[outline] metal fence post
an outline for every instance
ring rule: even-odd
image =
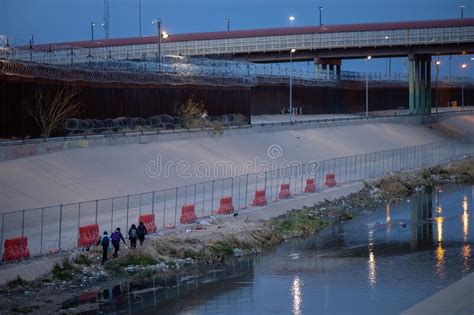
[[[213,211],[214,207],[213,208],[214,196],[214,186],[215,180],[212,180],[211,198],[211,211]]]
[[[78,232],[80,228],[80,224],[81,210],[81,203],[79,203],[78,206]]]
[[[231,177],[231,190],[230,195],[232,199],[233,197],[233,193],[234,181],[234,177]]]
[[[163,211],[164,209],[163,214],[163,227],[165,227],[166,211],[166,200],[167,202],[166,194],[167,190],[164,190],[164,198]]]
[[[152,191],[152,214],[154,214],[154,205],[155,201],[154,203],[155,199],[155,191]],[[128,229],[128,224],[127,227]]]
[[[25,222],[24,224],[25,218],[25,210],[22,210],[22,227],[21,236],[24,237],[24,228]]]
[[[267,169],[265,172],[265,176],[264,181],[265,179],[264,185],[264,189],[266,192],[267,184]]]
[[[197,184],[194,184],[194,194],[193,199],[193,203],[196,207],[196,198],[197,188]]]
[[[60,205],[60,212],[59,229],[59,235],[58,246],[58,250],[62,249],[61,248],[61,242],[62,226],[62,217],[63,209],[63,205]]]
[[[178,195],[179,189],[180,188],[176,187],[175,194],[175,227],[177,224],[177,218],[178,202]]]
[[[43,244],[43,238],[44,220],[44,208],[42,208],[41,211],[41,225],[40,242],[40,255],[42,254]],[[2,219],[2,241],[3,239],[3,217]]]
[[[245,196],[245,202],[244,206],[246,207],[248,203],[247,201],[248,195],[248,172],[246,175],[246,181]]]
[[[142,195],[140,192],[139,199],[139,215],[141,215],[142,211]],[[128,197],[130,196],[127,196],[127,211],[128,209]],[[128,216],[127,214],[127,218],[128,220]],[[128,228],[128,223],[127,226]]]
[[[3,254],[3,250],[4,236],[4,225],[5,217],[5,213],[2,213],[2,225],[1,240],[0,245],[1,251],[0,249],[0,254]],[[41,235],[42,237],[42,232]]]
[[[127,204],[126,221],[126,225],[125,230],[128,230],[129,222],[129,195],[127,195]],[[140,196],[140,210],[141,208],[141,194]],[[140,214],[141,216],[141,211],[139,212]]]
[[[98,200],[96,200],[95,216],[95,224],[97,224],[98,220]]]

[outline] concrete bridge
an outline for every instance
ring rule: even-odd
[[[76,58],[111,59],[140,59],[154,57],[161,63],[163,56],[204,56],[209,57],[243,59],[255,62],[286,62],[291,58],[298,61],[313,60],[315,64],[315,71],[341,73],[341,60],[355,58],[400,57],[407,56],[409,60],[409,107],[411,112],[419,114],[429,113],[431,109],[431,57],[435,55],[460,54],[474,54],[474,19],[451,19],[443,20],[335,25],[313,26],[198,33],[113,39],[52,44],[24,47],[16,51],[16,58],[34,61],[49,60],[47,56],[65,54],[63,60],[68,60],[75,56]]]

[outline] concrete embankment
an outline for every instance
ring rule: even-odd
[[[392,123],[368,123],[331,127],[316,128],[309,126],[301,126],[293,130],[283,127],[256,129],[233,133],[188,139],[183,136],[178,137],[174,140],[86,148],[56,152],[0,162],[0,212],[106,198],[192,184],[209,180],[280,167],[285,161],[308,162],[428,143],[449,139],[442,127],[450,121],[449,119],[432,129],[424,125]],[[195,171],[198,166],[205,168],[205,174],[198,176]],[[269,155],[269,148],[277,148],[276,155]],[[468,130],[473,130],[468,120],[465,125]],[[464,117],[455,118],[463,121]],[[456,120],[452,125],[459,125]]]

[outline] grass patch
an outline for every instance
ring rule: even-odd
[[[305,207],[300,210],[293,210],[284,215],[278,217],[272,220],[271,222],[277,232],[288,237],[306,236],[307,235],[312,234],[320,230],[329,224],[329,221],[317,215],[314,208]]]
[[[39,306],[33,305],[35,306],[29,306],[13,307],[12,310],[13,312],[20,313],[30,313],[36,310],[37,309],[39,309]]]
[[[125,267],[133,265],[136,266],[141,266],[143,267],[157,264],[158,261],[148,254],[141,252],[136,251],[132,253],[130,252],[123,256],[113,260],[106,264],[106,269],[116,273],[123,273]]]
[[[219,241],[210,246],[210,250],[213,256],[219,257],[224,258],[222,257],[233,255],[233,248],[234,248],[230,242],[226,241]]]
[[[7,285],[8,287],[12,289],[18,287],[23,287],[28,285],[28,281],[27,281],[23,279],[18,275],[17,274],[17,278],[8,282]]]
[[[73,260],[74,263],[78,265],[82,265],[89,266],[92,264],[92,261],[87,255],[81,254]]]
[[[72,264],[71,263],[69,259],[70,258],[65,258],[62,263],[62,266],[58,263],[55,264],[53,268],[52,273],[54,278],[60,280],[71,280],[74,276],[74,275],[78,270],[78,268]]]

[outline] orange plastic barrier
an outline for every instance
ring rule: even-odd
[[[219,208],[216,213],[219,214],[229,214],[234,212],[234,207],[232,201],[232,197],[224,197],[220,199],[220,204]]]
[[[337,185],[336,179],[335,178],[335,174],[333,173],[329,174],[326,174],[325,179],[325,180],[324,184],[328,187],[333,187]]]
[[[279,194],[279,199],[289,199],[287,198],[291,197],[290,188],[290,184],[281,184],[281,188]]]
[[[189,224],[194,223],[197,221],[197,217],[195,213],[195,205],[193,204],[189,205],[186,205],[182,207],[181,212],[180,223],[183,224]]]
[[[12,261],[30,257],[30,253],[28,249],[28,241],[26,237],[20,237],[12,239],[6,239],[4,242],[4,246],[3,261]]]
[[[157,229],[155,222],[155,215],[153,214],[146,214],[144,215],[140,215],[139,217],[139,221],[137,222],[143,222],[146,228],[148,234],[149,233],[154,233],[158,230]]]
[[[257,190],[255,193],[255,197],[252,204],[254,206],[265,206],[267,203],[266,195],[266,191],[264,190]]]
[[[316,188],[315,190],[315,183],[314,179],[307,179],[306,184],[306,186],[304,190],[305,193],[311,193],[315,192]]]
[[[88,225],[79,227],[79,232],[78,247],[88,247],[96,244],[100,238],[99,227],[97,224],[90,224],[92,225]]]

